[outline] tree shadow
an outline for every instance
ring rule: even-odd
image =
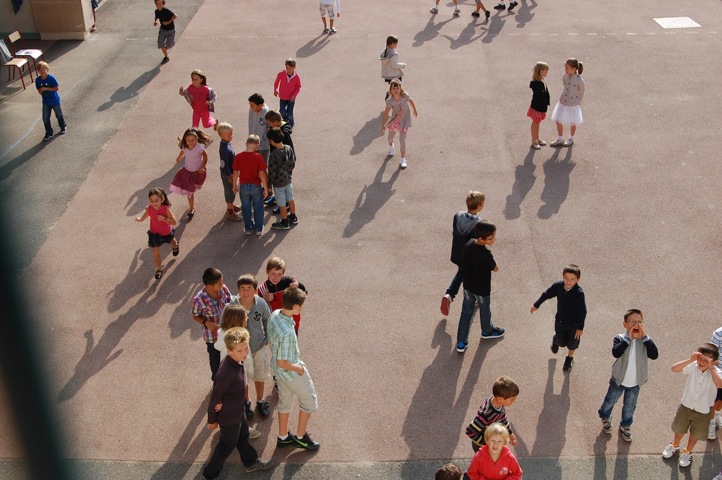
[[[377,213],[395,193],[395,189],[391,188],[398,177],[400,172],[399,168],[396,169],[388,180],[384,182],[383,177],[384,173],[389,162],[393,157],[387,156],[377,172],[373,184],[364,186],[357,199],[355,206],[350,214],[348,223],[344,229],[343,238],[349,238],[359,232],[363,227],[374,219]]]
[[[190,458],[194,459],[198,458],[211,433],[205,426],[206,424],[207,406],[210,399],[210,391],[201,403],[189,422],[175,446],[168,456],[168,460],[151,476],[151,480],[164,480],[170,478],[184,478],[194,463],[178,463],[178,459]],[[196,436],[195,433],[199,426],[203,427]]]
[[[469,22],[455,39],[452,36],[446,35],[443,36],[448,39],[450,43],[450,48],[454,50],[464,46],[468,45],[474,41],[479,39],[483,37],[483,32],[480,34],[475,36],[476,28],[476,19],[472,20],[474,21]]]
[[[525,158],[523,164],[517,166],[515,170],[515,181],[512,187],[511,194],[506,197],[506,204],[503,212],[506,219],[511,220],[519,218],[521,214],[521,205],[527,195],[535,183],[536,177],[534,174],[536,167],[533,162],[535,150],[531,149]]]
[[[448,320],[442,319],[436,327],[430,348],[438,348],[435,358],[422,374],[402,428],[402,436],[409,448],[408,460],[416,460],[429,458],[452,459],[460,438],[466,438],[463,432],[466,423],[470,420],[467,416],[472,394],[488,350],[483,340],[475,354],[469,369],[469,374],[465,380],[458,397],[455,400],[455,394],[464,356],[454,352],[454,339],[446,330]],[[412,462],[404,462],[401,478],[408,479],[416,478],[418,472]],[[444,412],[443,415],[430,414],[430,412]],[[469,457],[473,453],[469,445]]]
[[[537,2],[534,0],[529,0],[529,2],[526,0],[519,0],[519,7],[515,16],[515,19],[517,23],[517,28],[524,28],[528,22],[532,20],[535,14],[530,12],[538,6]]]
[[[296,58],[307,58],[321,51],[325,46],[329,44],[329,36],[325,34],[322,34],[314,38],[304,45],[298,49],[296,54]]]
[[[544,187],[541,194],[541,200],[545,203],[539,207],[537,216],[541,219],[548,219],[558,213],[569,192],[570,182],[570,175],[576,164],[571,161],[572,147],[567,147],[565,156],[562,161],[557,161],[560,154],[560,149],[556,149],[555,153],[543,164],[544,178]]]
[[[353,138],[353,145],[349,153],[351,156],[359,154],[377,138],[382,136],[380,129],[383,112],[380,112],[378,116],[375,118],[368,120]]]
[[[132,82],[127,87],[121,86],[111,95],[109,100],[97,108],[98,112],[104,111],[112,107],[114,104],[126,101],[138,95],[141,89],[150,83],[152,79],[160,73],[160,66],[157,66],[143,73]]]
[[[436,23],[435,21],[437,14],[430,14],[429,19],[424,29],[418,32],[414,37],[414,42],[412,43],[412,47],[420,47],[427,41],[429,41],[438,36],[440,31],[443,26],[453,20],[454,16],[447,20]]]
[[[490,43],[499,35],[505,24],[506,20],[501,18],[499,15],[492,15],[488,24],[487,28],[485,29],[486,35],[483,36],[482,41],[484,43]]]
[[[12,174],[14,170],[24,165],[29,160],[40,152],[52,142],[39,142],[39,143],[31,147],[24,152],[14,158],[1,167],[0,168],[0,181],[7,179]]]

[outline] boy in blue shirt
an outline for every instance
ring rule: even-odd
[[[38,63],[38,75],[36,78],[36,87],[38,92],[42,97],[42,116],[45,129],[45,135],[42,141],[49,141],[53,136],[53,129],[50,120],[51,110],[54,112],[60,128],[59,134],[65,134],[67,129],[60,103],[60,98],[58,93],[59,85],[55,77],[49,74],[49,63],[42,61]]]

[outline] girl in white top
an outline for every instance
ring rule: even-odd
[[[558,102],[554,109],[551,118],[556,122],[558,138],[549,145],[554,146],[563,146],[568,147],[573,144],[577,125],[583,124],[583,119],[580,105],[584,95],[585,88],[584,81],[580,74],[583,72],[583,64],[574,58],[569,58],[565,63],[565,72],[562,79],[563,83],[563,89]],[[564,125],[570,126],[570,135],[567,141],[564,141],[563,136]]]
[[[389,156],[393,156],[395,153],[394,138],[397,131],[399,134],[399,138],[401,151],[400,168],[404,169],[407,167],[406,154],[406,138],[408,130],[412,124],[411,112],[417,118],[417,111],[414,102],[404,90],[400,80],[395,79],[390,82],[390,95],[386,101],[386,108],[383,114],[381,131],[383,135],[388,128],[388,132]]]

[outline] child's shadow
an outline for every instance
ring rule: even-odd
[[[387,181],[383,182],[383,175],[390,159],[394,157],[387,156],[377,172],[374,181],[371,185],[365,185],[359,195],[355,204],[343,233],[343,238],[350,238],[361,230],[363,226],[369,223],[374,219],[376,214],[385,204],[396,191],[392,187],[400,172],[400,169],[396,169]]]
[[[536,167],[533,163],[533,159],[535,150],[532,149],[526,156],[522,165],[518,165],[515,170],[515,183],[513,184],[511,194],[506,197],[506,205],[504,209],[504,215],[507,220],[511,220],[519,218],[521,214],[521,204],[535,183],[536,177],[534,173]]]
[[[381,121],[384,112],[380,112],[378,116],[375,118],[368,120],[353,138],[353,145],[349,153],[352,156],[360,153],[376,139],[382,135],[380,131]]]
[[[537,7],[537,2],[534,0],[530,0],[528,4],[526,0],[520,0],[520,5],[515,16],[515,19],[517,23],[517,28],[525,28],[526,23],[530,22],[535,14],[530,12]]]
[[[139,189],[130,196],[124,207],[127,211],[127,215],[132,217],[141,216],[144,212],[149,202],[148,194],[151,188],[162,188],[168,196],[170,184],[179,166],[175,164],[161,177],[152,180],[145,186]],[[177,201],[171,208],[179,223],[183,217],[179,214],[185,210],[185,205],[179,205]],[[148,225],[146,219],[145,224]]]
[[[425,28],[417,33],[414,37],[414,41],[411,47],[418,47],[423,45],[427,41],[431,40],[439,35],[441,28],[447,23],[453,20],[453,16],[447,20],[435,23],[436,14],[431,14],[429,19]]]
[[[482,41],[484,43],[490,43],[499,35],[505,24],[506,20],[502,19],[497,15],[491,17],[490,21],[486,29],[486,35],[483,36]]]
[[[126,87],[121,86],[113,93],[107,102],[99,106],[97,110],[98,112],[106,110],[110,108],[115,104],[125,101],[138,95],[139,91],[145,86],[149,84],[152,79],[160,73],[160,66],[156,66],[156,67],[142,74]]]
[[[311,40],[303,46],[298,49],[296,55],[297,58],[307,58],[321,51],[325,46],[329,44],[329,36],[325,34],[321,34]]]
[[[443,36],[450,41],[450,48],[453,50],[465,46],[478,39],[483,37],[483,32],[479,35],[475,36],[476,28],[476,23],[477,22],[473,21],[468,23],[464,29],[460,33],[456,39],[448,35]]]
[[[541,199],[544,203],[539,209],[537,216],[541,219],[548,219],[559,212],[561,206],[566,199],[569,191],[570,183],[570,175],[576,164],[571,161],[572,147],[566,147],[566,152],[565,157],[562,161],[557,162],[560,152],[558,147],[554,153],[543,165],[544,177],[544,187],[541,195]]]

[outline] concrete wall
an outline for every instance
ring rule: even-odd
[[[23,4],[17,14],[14,13],[11,0],[2,0],[0,3],[0,32],[3,32],[3,35],[18,30],[25,35],[29,35],[36,32],[34,16],[30,0],[24,0]]]
[[[13,13],[11,0],[1,0],[0,5],[0,32],[8,33],[18,29],[27,38],[38,37],[44,40],[84,40],[88,35],[89,30],[93,23],[92,16],[92,9],[90,0],[25,0],[17,16]]]

